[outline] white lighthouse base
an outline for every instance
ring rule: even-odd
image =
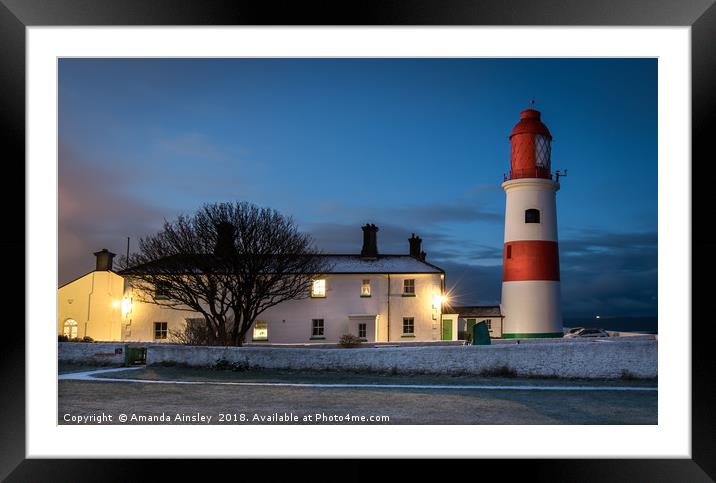
[[[502,300],[501,309],[504,316],[503,325],[503,338],[534,338],[563,337],[563,331],[561,308],[560,281],[511,281],[502,283]]]

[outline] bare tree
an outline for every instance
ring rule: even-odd
[[[248,332],[259,315],[267,309],[285,301],[308,297],[313,278],[330,270],[323,257],[314,249],[310,236],[299,232],[293,220],[270,208],[261,208],[246,202],[206,204],[192,216],[183,215],[172,221],[165,221],[163,229],[156,234],[142,238],[139,242],[139,252],[120,262],[124,267],[122,273],[138,291],[142,301],[174,309],[200,313],[205,319],[208,345],[242,345]]]

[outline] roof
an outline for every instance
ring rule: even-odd
[[[511,139],[514,135],[526,133],[540,134],[552,139],[552,136],[549,130],[545,124],[541,122],[541,114],[539,111],[532,109],[525,109],[520,114],[520,120],[514,127],[509,136]]]
[[[463,306],[459,307],[453,306],[454,307],[446,306],[443,311],[445,313],[459,314],[460,317],[500,317],[502,316],[499,304],[490,306]]]
[[[371,273],[398,274],[444,273],[443,269],[409,255],[378,255],[377,259],[369,259],[363,258],[359,255],[327,254],[318,254],[314,256],[323,258],[325,263],[330,267],[325,273],[342,274],[366,274]],[[153,267],[161,268],[160,272],[186,273],[190,271],[191,261],[203,263],[207,256],[197,256],[199,257],[175,255],[142,265],[125,269],[119,272],[120,275],[130,275],[134,273],[145,273]]]
[[[87,276],[88,275],[95,273],[112,273],[116,275],[121,276],[116,271],[112,270],[92,270],[88,272],[71,280],[59,286],[58,285],[58,290],[71,284]]]
[[[444,273],[443,269],[424,261],[418,259],[409,255],[379,255],[376,260],[366,259],[362,258],[358,255],[324,255],[328,263],[333,266],[329,273],[408,273],[412,274],[425,273]]]

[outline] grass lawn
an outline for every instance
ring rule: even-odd
[[[134,382],[88,381],[60,380],[59,385],[58,424],[77,424],[67,422],[68,415],[75,417],[105,413],[113,416],[112,424],[118,424],[118,414],[149,416],[200,414],[212,418],[204,423],[180,421],[172,424],[283,424],[259,419],[288,412],[302,419],[316,415],[382,416],[389,419],[379,422],[316,421],[322,424],[657,424],[657,391],[618,392],[614,391],[538,391],[454,389],[441,390],[429,389],[389,388],[380,389],[255,386],[152,384]],[[403,376],[330,372],[251,371],[238,372],[166,367],[151,368],[108,374],[107,377],[158,380],[223,382],[303,382],[377,384],[501,385],[578,385],[655,386],[657,381],[611,381],[508,378],[489,378],[470,376]],[[233,415],[228,422],[220,421],[221,414]],[[315,424],[311,421],[288,424]]]
[[[152,366],[144,369],[96,375],[97,377],[139,379],[189,381],[225,382],[229,381],[246,382],[318,383],[333,384],[408,384],[431,385],[531,385],[554,386],[610,386],[657,387],[656,380],[588,379],[529,378],[519,377],[489,377],[466,375],[455,376],[447,375],[398,375],[336,371],[292,371],[270,370],[248,370],[244,371],[216,370],[205,368],[189,368]]]
[[[102,366],[98,365],[91,365],[71,363],[59,362],[58,365],[58,374],[64,374],[97,370],[117,367],[121,367],[117,365],[106,365]]]

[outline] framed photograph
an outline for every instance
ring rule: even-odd
[[[75,2],[2,1],[2,93],[9,159],[26,182],[25,214],[11,206],[5,247],[13,262],[24,252],[25,330],[19,332],[9,316],[4,344],[1,476],[11,481],[127,479],[151,458],[176,460],[171,470],[186,475],[196,464],[175,459],[351,458],[470,459],[497,469],[514,459],[513,475],[552,481],[714,481],[712,363],[705,350],[713,330],[693,309],[707,285],[694,282],[714,264],[703,251],[715,245],[703,221],[711,219],[711,200],[695,196],[709,175],[697,176],[715,114],[716,9],[711,2],[613,2],[608,8],[579,1],[558,7],[545,1],[372,3],[349,17],[307,4],[260,10],[255,4],[97,2],[90,10]]]

